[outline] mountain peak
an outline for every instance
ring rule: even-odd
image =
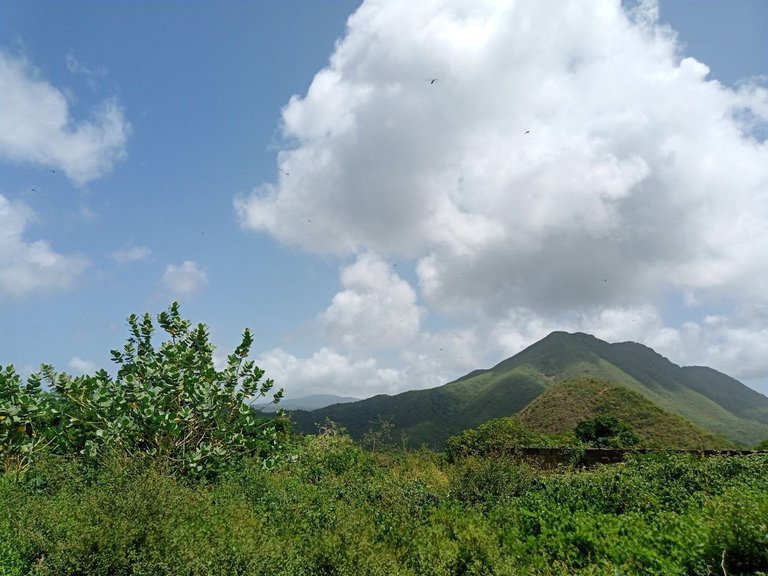
[[[439,447],[449,436],[478,425],[489,419],[516,414],[544,392],[560,383],[575,379],[595,379],[634,391],[662,409],[680,416],[715,434],[744,445],[753,445],[768,437],[768,399],[737,381],[711,369],[682,368],[643,344],[634,342],[608,343],[588,333],[555,331],[513,356],[488,369],[476,370],[443,386],[332,406],[304,414],[295,413],[297,428],[306,432],[314,432],[314,423],[328,417],[344,425],[354,437],[361,437],[370,430],[373,422],[390,419],[397,433],[405,433],[414,447],[424,444]]]

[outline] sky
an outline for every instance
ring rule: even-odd
[[[708,365],[768,395],[768,3],[763,0],[430,0],[132,1],[0,0],[0,362],[29,375],[43,362],[75,375],[113,368],[109,352],[125,344],[128,314],[159,313],[176,299],[184,317],[209,325],[218,363],[238,344],[244,327],[254,330],[253,360],[292,398],[322,393],[362,397],[441,385],[477,368],[489,368],[556,330],[587,332],[610,342],[635,341],[648,345],[678,365]]]

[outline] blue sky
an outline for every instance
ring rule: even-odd
[[[617,1],[569,0],[549,9],[541,3],[445,0],[227,2],[69,2],[0,0],[0,365],[12,364],[27,374],[43,361],[75,374],[109,366],[109,350],[123,345],[128,313],[159,312],[177,298],[186,317],[208,324],[223,357],[248,325],[256,333],[253,356],[291,397],[324,392],[362,397],[442,384],[475,368],[491,366],[556,329],[587,331],[609,341],[642,341],[678,364],[708,364],[768,393],[768,95],[767,3],[753,0],[665,0],[620,6]]]

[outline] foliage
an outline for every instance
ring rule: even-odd
[[[579,440],[593,447],[600,448],[623,448],[630,447],[637,444],[639,439],[636,433],[624,423],[614,416],[606,415],[601,415],[590,419],[586,419],[577,423],[574,433]]]
[[[45,409],[40,378],[32,377],[23,385],[20,375],[16,373],[13,366],[0,367],[0,448],[2,455],[1,470],[17,472],[26,468],[40,449],[45,446],[45,442],[35,424]]]
[[[240,344],[228,358],[224,370],[216,370],[207,327],[201,323],[195,327],[180,315],[178,303],[174,303],[157,317],[157,323],[168,338],[155,347],[153,343],[156,328],[149,314],[128,316],[130,335],[122,351],[112,350],[112,359],[119,366],[115,378],[102,369],[94,375],[73,377],[45,365],[23,386],[11,367],[1,371],[4,469],[9,470],[11,458],[27,466],[38,446],[44,444],[54,453],[97,461],[113,453],[152,458],[161,461],[173,471],[185,476],[200,477],[218,473],[237,458],[256,454],[270,466],[281,452],[287,430],[287,420],[280,414],[275,418],[264,418],[246,403],[267,395],[273,387],[273,380],[262,381],[264,372],[247,359],[253,339],[250,329],[245,330]],[[48,395],[40,393],[41,381],[52,389]],[[283,394],[280,390],[273,398],[276,403]]]
[[[75,575],[343,574],[406,575],[483,574],[578,575],[653,574],[675,575],[720,573],[724,557],[726,574],[757,574],[768,569],[768,455],[705,458],[662,454],[638,455],[621,464],[586,470],[541,470],[508,458],[472,456],[451,465],[429,451],[376,454],[361,450],[344,432],[331,428],[325,434],[301,439],[293,454],[268,471],[258,459],[246,459],[211,483],[189,485],[146,461],[116,457],[104,460],[100,469],[86,468],[64,459],[40,458],[20,480],[0,476],[0,574]]]
[[[768,451],[768,439],[765,439],[757,444],[754,448],[756,450]]]
[[[497,457],[514,455],[520,447],[553,447],[558,445],[559,441],[554,437],[531,431],[523,427],[517,418],[505,417],[487,421],[476,428],[472,428],[448,439],[446,443],[445,452],[449,461],[454,461],[470,456],[492,456]]]

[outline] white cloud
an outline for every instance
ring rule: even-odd
[[[119,263],[125,263],[146,260],[151,255],[151,251],[149,248],[142,246],[137,246],[133,245],[108,253],[107,256],[111,259]]]
[[[351,265],[344,268],[341,273],[341,280],[344,290],[335,295],[331,304],[321,316],[321,321],[326,332],[337,342],[352,348],[390,348],[404,345],[418,333],[422,311],[416,304],[417,296],[412,287],[395,273],[390,265],[372,253],[364,253]]]
[[[330,348],[322,348],[306,359],[298,357],[278,348],[262,354],[256,358],[256,365],[265,370],[266,376],[275,380],[276,388],[284,388],[292,397],[313,394],[331,394],[367,397],[378,393],[397,392],[404,388],[404,374],[399,370],[379,367],[376,360],[372,358],[353,359]]]
[[[162,277],[162,283],[165,289],[173,296],[188,296],[200,290],[204,285],[208,283],[208,278],[206,273],[196,262],[188,260],[179,265],[170,264],[166,266],[165,270]]]
[[[31,211],[22,204],[12,202],[0,193],[0,294],[16,298],[26,296],[33,292],[46,292],[68,288],[88,265],[88,259],[78,255],[66,255],[55,252],[45,240],[39,240],[28,242],[24,240],[23,234],[27,224],[33,216]]]
[[[78,374],[90,374],[94,373],[97,369],[95,363],[80,358],[76,356],[71,358],[67,365],[69,369]]]
[[[109,172],[115,162],[125,158],[125,145],[130,132],[130,127],[121,108],[115,100],[107,100],[95,107],[89,120],[76,120],[71,115],[67,98],[61,91],[41,78],[39,73],[23,58],[15,57],[0,51],[0,157],[12,161],[62,169],[73,182],[82,185]]]
[[[768,122],[768,90],[756,80],[731,88],[708,78],[708,66],[690,57],[681,59],[675,32],[659,24],[657,2],[644,0],[625,10],[619,0],[540,2],[441,0],[366,0],[349,21],[346,36],[338,43],[327,67],[316,75],[305,96],[293,96],[281,115],[286,145],[278,156],[279,178],[234,201],[242,225],[308,251],[342,255],[360,253],[405,256],[416,263],[422,307],[438,313],[477,313],[476,318],[525,318],[525,328],[505,331],[497,349],[510,350],[532,342],[550,329],[589,330],[610,339],[632,337],[662,348],[693,337],[680,326],[668,324],[659,310],[666,295],[679,294],[702,314],[725,298],[738,304],[735,309],[768,304],[768,143],[757,138]],[[768,375],[768,355],[747,354],[749,336],[760,334],[745,327],[746,316],[728,312],[729,338],[705,347],[710,365],[747,363],[751,374]],[[351,320],[376,310],[380,297],[345,285],[323,317],[333,336],[345,331],[354,342],[358,335]],[[695,345],[679,344],[678,350],[693,350]]]

